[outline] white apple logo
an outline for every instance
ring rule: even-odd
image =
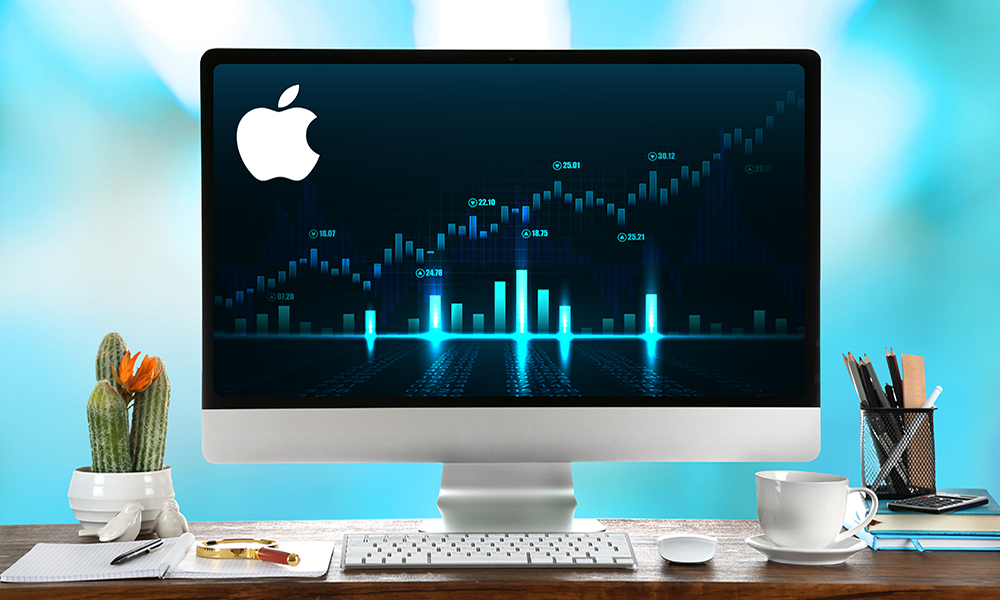
[[[245,114],[238,124],[236,138],[238,150],[247,169],[257,180],[264,181],[280,177],[300,182],[312,171],[320,156],[309,147],[306,135],[307,129],[317,115],[305,108],[295,108],[279,111],[258,107]],[[295,100],[299,90],[299,85],[292,85],[279,96],[278,108],[282,109]]]

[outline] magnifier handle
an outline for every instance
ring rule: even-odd
[[[300,560],[297,554],[287,552],[271,548],[260,548],[256,550],[258,560],[296,567]]]

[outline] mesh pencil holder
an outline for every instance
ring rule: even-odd
[[[861,460],[863,485],[873,490],[882,499],[896,499],[907,498],[936,492],[933,414],[935,409],[866,408],[861,407]]]

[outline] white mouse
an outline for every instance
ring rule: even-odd
[[[717,538],[696,534],[670,534],[658,537],[657,542],[660,555],[666,560],[671,562],[692,564],[703,563],[713,558],[717,544]]]

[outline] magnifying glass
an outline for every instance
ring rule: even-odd
[[[296,567],[300,561],[299,555],[278,550],[278,543],[272,540],[247,538],[236,538],[234,539],[221,539],[199,542],[196,547],[197,556],[216,559],[244,559],[257,560]]]

